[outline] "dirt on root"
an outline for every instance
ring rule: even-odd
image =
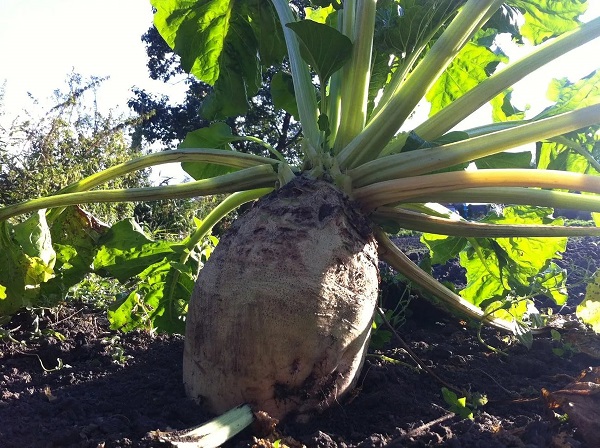
[[[393,341],[379,350],[372,350],[364,365],[356,391],[342,402],[307,423],[280,422],[275,436],[310,447],[557,447],[590,447],[580,428],[568,419],[560,418],[561,409],[550,409],[541,395],[541,390],[556,391],[564,388],[585,369],[600,365],[593,351],[579,352],[567,340],[554,340],[549,333],[537,336],[529,350],[505,335],[485,329],[481,336],[489,346],[503,350],[506,355],[480,344],[475,330],[430,306],[422,298],[414,297],[409,305],[406,322],[398,329],[400,335],[432,374],[418,368],[402,347]],[[152,431],[190,428],[212,418],[185,396],[182,384],[182,337],[138,332],[119,334],[109,330],[105,313],[73,304],[39,314],[21,313],[5,326],[16,339],[27,339],[25,345],[9,341],[6,335],[0,342],[0,447],[163,447]],[[600,266],[600,239],[578,238],[570,240],[563,264],[575,268],[569,278],[569,302],[560,312],[571,313],[586,291],[581,280]],[[474,419],[465,419],[451,413],[440,392],[445,385],[487,395],[488,403],[474,411]],[[251,430],[246,430],[227,444],[231,447],[270,446],[266,439],[257,440]],[[464,280],[462,270],[454,264],[435,269],[438,277],[458,283]],[[403,239],[402,246],[413,258],[421,256],[422,248],[416,239]]]

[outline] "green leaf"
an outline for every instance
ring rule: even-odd
[[[244,114],[247,109],[247,99],[257,92],[261,82],[261,65],[268,66],[281,59],[284,52],[282,33],[272,6],[269,2],[255,1],[242,2],[231,0],[207,0],[202,2],[187,0],[152,0],[152,4],[156,11],[154,18],[155,26],[170,47],[180,56],[183,68],[203,81],[214,86],[214,91],[202,104],[202,114],[209,119],[215,119]]]
[[[54,269],[55,276],[47,282],[41,285],[40,295],[44,298],[44,302],[48,304],[54,304],[64,299],[70,287],[78,283],[89,273],[93,271],[93,261],[98,248],[98,242],[101,236],[108,231],[109,227],[97,220],[94,216],[77,206],[68,207],[54,220],[51,230],[51,234],[57,260]]]
[[[452,131],[447,133],[433,141],[427,141],[418,136],[415,132],[411,131],[409,134],[405,144],[401,152],[406,152],[418,149],[431,148],[468,139],[470,134],[462,131]],[[465,163],[464,167],[466,167]]]
[[[295,96],[292,76],[288,73],[284,72],[277,72],[272,79],[270,89],[274,106],[278,109],[282,109],[294,116],[298,121],[299,117],[298,108]]]
[[[118,279],[120,282],[124,282],[142,272],[149,266],[167,257],[177,260],[184,246],[166,241],[154,241],[148,238],[136,222],[132,218],[115,223],[99,241],[100,247],[94,259],[94,266],[97,273],[106,276],[107,274]]]
[[[569,171],[593,175],[600,175],[600,140],[599,125],[567,134],[549,141],[541,142],[536,145],[536,164],[538,169],[548,169]]]
[[[230,143],[240,139],[232,134],[231,129],[227,124],[220,122],[216,122],[207,127],[196,130],[188,133],[182,143],[180,143],[179,148],[202,148],[231,149]],[[181,165],[186,172],[196,180],[206,179],[239,170],[237,168],[209,163],[183,162]]]
[[[311,7],[305,9],[306,19],[314,21],[320,23],[324,24],[329,23],[334,19],[332,15],[336,15],[336,10],[330,3],[327,7],[309,8]]]
[[[578,17],[586,11],[587,7],[587,0],[512,0],[507,3],[515,6],[524,11],[524,17],[525,23],[520,29],[521,34],[535,45],[542,43],[549,38],[558,36],[577,27],[579,23]]]
[[[496,54],[480,42],[486,42],[486,38],[495,34],[495,30],[491,30],[478,32],[472,41],[467,43],[461,50],[453,61],[426,94],[426,98],[431,104],[430,117],[476,86],[482,81],[489,77],[499,62],[508,62],[508,58],[502,54]]]
[[[377,50],[390,55],[396,55],[409,54],[422,43],[450,17],[464,1],[450,0],[404,0],[400,2],[396,0],[379,0],[377,4],[377,13],[374,42],[374,46]]]
[[[130,331],[141,328],[154,329],[163,332],[184,334],[185,326],[184,318],[187,311],[187,304],[191,295],[194,284],[191,267],[164,259],[149,266],[137,276],[135,287],[128,296],[111,307],[108,312],[108,318],[111,324],[111,329],[123,331]]]
[[[478,169],[522,168],[531,168],[531,152],[504,153],[499,153],[476,160],[475,163]]]
[[[54,266],[56,255],[52,245],[52,240],[49,227],[45,217],[46,210],[39,210],[25,221],[19,224],[14,227],[14,240],[19,243],[23,251],[29,255],[37,257],[50,268]]]
[[[126,296],[116,302],[109,310],[108,316],[112,329],[117,329],[123,331],[130,331],[136,329],[151,329],[162,332],[183,334],[185,327],[185,317],[189,300],[195,284],[195,277],[201,265],[207,261],[219,240],[215,237],[211,236],[195,248],[185,265],[178,261],[182,256],[179,252],[176,259],[170,254],[158,261],[149,265],[135,276],[133,290]]]
[[[421,237],[421,241],[426,244],[430,251],[431,259],[431,264],[443,264],[452,259],[456,258],[461,251],[466,247],[468,240],[463,237],[450,237],[443,235],[439,235],[428,233],[424,233]]]
[[[453,392],[445,387],[442,387],[442,395],[445,402],[450,406],[450,411],[456,413],[462,418],[473,419],[473,414],[472,410],[468,407],[466,397],[459,397]]]
[[[512,89],[507,89],[506,91],[498,95],[491,100],[492,110],[492,118],[493,122],[502,122],[516,120],[521,120],[525,119],[525,112],[518,109],[511,103]]]
[[[596,333],[600,333],[600,270],[597,270],[592,279],[587,285],[585,298],[577,307],[576,314],[582,321],[591,326]]]
[[[584,107],[600,103],[600,70],[596,70],[585,77],[575,82],[571,82],[568,78],[553,79],[548,88],[547,95],[548,99],[555,102],[555,104],[547,108],[535,117],[536,120],[556,115]]]
[[[543,294],[553,299],[554,302],[558,305],[564,305],[568,299],[568,294],[566,286],[567,275],[566,271],[552,261],[548,267],[548,268],[538,274],[534,280],[537,290],[543,291]]]
[[[332,74],[338,70],[350,59],[352,52],[352,43],[349,38],[330,26],[310,20],[304,20],[285,24],[297,34],[300,42],[300,52],[302,57],[313,69],[317,74],[322,84],[326,84]]]
[[[7,221],[0,222],[0,285],[3,291],[0,301],[0,316],[10,316],[23,307],[36,305],[40,299],[40,285],[53,277],[54,273],[53,267],[56,259],[56,254],[51,245],[51,235],[45,217],[45,210],[41,210],[22,223],[13,226]]]
[[[530,238],[514,237],[493,239],[482,238],[470,239],[471,246],[460,254],[461,265],[467,269],[467,286],[460,292],[461,296],[473,303],[481,306],[487,301],[501,299],[510,294],[514,296],[524,296],[529,294],[536,281],[536,277],[541,275],[542,282],[547,286],[551,280],[541,273],[549,273],[550,262],[566,249],[566,238]],[[506,224],[531,224],[560,225],[563,221],[550,218],[551,209],[517,206],[519,207],[505,207],[502,216],[490,215],[482,221],[489,223]],[[555,283],[564,289],[564,277],[555,277]],[[548,294],[553,299],[560,296]],[[548,292],[543,290],[539,293]]]
[[[232,14],[234,0],[212,0],[200,2],[187,0],[151,0],[152,5],[156,10],[154,17],[154,24],[165,41],[181,58],[181,62],[184,69],[210,85],[214,85],[220,76],[221,68],[221,58],[226,46],[226,41]]]

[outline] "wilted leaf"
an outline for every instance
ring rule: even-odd
[[[54,277],[53,267],[56,259],[56,253],[52,247],[50,231],[45,218],[45,210],[41,210],[22,223],[13,226],[7,221],[0,222],[0,286],[2,290],[0,294],[0,316],[10,316],[22,307],[36,305],[40,298],[40,285]]]

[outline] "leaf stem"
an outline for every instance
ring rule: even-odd
[[[211,230],[214,226],[228,214],[243,204],[257,199],[273,191],[273,188],[264,188],[245,191],[237,192],[230,195],[216,206],[202,221],[200,225],[185,242],[186,249],[180,261],[185,264],[194,248]]]
[[[497,95],[529,74],[562,55],[600,36],[600,18],[596,18],[573,31],[550,40],[537,47],[536,50],[481,82],[475,87],[414,129],[415,133],[425,140],[434,140],[450,130],[459,123]]]
[[[0,221],[22,214],[41,209],[74,205],[83,203],[122,202],[129,202],[192,197],[235,192],[239,190],[253,189],[272,186],[277,181],[277,174],[271,165],[260,165],[217,177],[190,182],[184,184],[139,188],[89,191],[69,193],[34,199],[5,207],[0,209]]]
[[[283,30],[285,38],[298,108],[299,118],[302,125],[303,133],[307,139],[309,144],[302,146],[304,152],[309,161],[316,163],[317,159],[317,150],[320,146],[320,134],[317,123],[318,115],[318,109],[314,86],[313,86],[309,68],[300,55],[299,44],[295,33],[289,28],[285,26],[287,23],[294,22],[295,19],[287,0],[271,0],[278,14]]]
[[[400,208],[380,207],[372,215],[375,220],[393,220],[403,228],[442,235],[469,237],[486,237],[490,238],[511,237],[545,237],[600,236],[600,228],[595,227],[528,225],[507,225],[493,224],[465,221],[458,221],[450,219],[437,217]]]
[[[446,304],[455,311],[465,315],[475,320],[484,322],[499,329],[511,332],[513,331],[513,326],[510,322],[490,316],[485,314],[483,310],[451,291],[421,269],[408,258],[390,239],[383,231],[378,229],[374,232],[379,245],[380,257],[397,270],[411,281],[418,287],[432,294]]]
[[[379,153],[391,139],[438,76],[442,73],[473,34],[501,4],[503,0],[469,0],[416,67],[402,86],[371,120],[364,130],[345,147],[338,155],[341,170],[354,167],[376,157]]]
[[[571,172],[547,170],[517,169],[487,169],[483,170],[447,172],[386,181],[374,184],[354,190],[353,195],[354,199],[362,203],[364,208],[373,209],[383,205],[413,200],[415,197],[468,188],[491,187],[503,188],[508,187],[529,187],[559,189],[563,189],[600,194],[600,177]]]
[[[497,153],[529,143],[546,139],[598,123],[600,115],[600,104],[596,104],[511,128],[461,141],[433,148],[422,149],[383,157],[364,164],[348,172],[356,188],[376,182],[407,176],[413,176],[439,170]]]
[[[452,202],[472,202],[538,206],[581,210],[595,212],[600,212],[600,197],[595,195],[586,195],[557,191],[515,187],[487,188],[470,188],[444,192],[438,192],[432,195],[420,195],[411,199],[411,201],[427,202],[431,201]]]
[[[357,0],[355,16],[357,18],[351,38],[353,42],[353,50],[351,59],[344,69],[347,75],[343,78],[342,83],[341,119],[334,148],[337,152],[353,139],[365,126],[367,114],[368,91],[371,69],[371,59],[376,13],[376,0]]]

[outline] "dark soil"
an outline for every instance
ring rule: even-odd
[[[492,351],[478,342],[476,331],[430,306],[421,298],[412,299],[399,333],[425,365],[448,385],[487,395],[489,403],[475,411],[474,420],[463,419],[450,413],[441,393],[442,383],[428,372],[418,369],[405,351],[393,342],[368,356],[355,394],[307,423],[282,422],[277,426],[280,433],[310,447],[557,447],[587,447],[581,430],[572,423],[560,419],[541,397],[542,388],[552,391],[561,390],[586,368],[600,365],[600,361],[593,356],[567,349],[561,357],[553,353],[553,348],[566,348],[546,334],[537,336],[530,351],[505,335],[485,329],[482,335],[487,344],[505,351],[508,356]],[[151,432],[157,430],[181,429],[197,425],[212,417],[185,397],[182,382],[182,337],[140,333],[118,334],[109,330],[105,314],[82,306],[72,305],[34,316],[30,313],[19,314],[5,328],[15,329],[12,336],[28,340],[22,345],[4,339],[0,344],[0,447],[162,447]],[[586,292],[581,282],[584,271],[592,272],[600,266],[600,239],[572,239],[563,264],[580,267],[570,277],[570,302],[563,312],[571,312]],[[454,265],[436,269],[439,277],[461,283],[463,272]],[[228,443],[233,447],[252,446],[256,441],[251,431],[247,430]],[[402,246],[416,258],[422,251],[417,240],[405,239]],[[401,362],[386,362],[380,354]]]

